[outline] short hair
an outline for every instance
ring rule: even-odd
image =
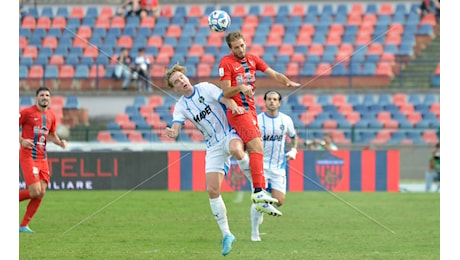
[[[140,47],[139,49],[138,47],[138,52],[144,52],[145,50],[145,48],[144,47]]]
[[[178,72],[180,72],[184,74],[185,76],[186,72],[186,68],[177,63],[172,68],[167,71],[166,70],[165,79],[167,82],[169,87],[172,88],[174,87],[172,83],[171,84],[170,79],[173,73]]]
[[[48,91],[51,95],[51,91],[49,90],[50,89],[44,86],[41,87],[36,90],[36,96],[38,96],[41,91]]]
[[[227,44],[231,49],[231,42],[236,41],[234,40],[243,39],[244,41],[244,37],[243,34],[239,31],[236,31],[228,33],[225,39],[226,39]]]
[[[281,102],[282,96],[278,91],[274,90],[268,90],[264,95],[264,100],[266,100],[268,95],[271,94],[277,94],[279,98],[279,102],[280,100]]]

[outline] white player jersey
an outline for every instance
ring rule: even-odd
[[[275,118],[265,113],[258,114],[258,121],[263,141],[264,155],[264,168],[275,170],[285,170],[286,165],[285,148],[285,140],[287,135],[291,138],[295,138],[296,132],[292,119],[287,115],[279,111]]]
[[[174,107],[173,118],[172,123],[179,123],[184,125],[186,119],[190,120],[201,132],[204,136],[207,147],[219,142],[229,135],[232,128],[227,121],[225,105],[220,103],[220,99],[223,95],[222,90],[213,84],[205,81],[194,86],[194,93],[189,97],[181,96]]]

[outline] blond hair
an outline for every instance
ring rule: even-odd
[[[175,87],[174,86],[170,81],[171,76],[176,72],[180,72],[184,74],[185,76],[186,72],[186,68],[185,67],[180,65],[177,62],[172,68],[167,71],[166,70],[165,79],[167,82],[169,87],[171,88]]]
[[[226,39],[227,44],[231,49],[231,42],[235,41],[236,40],[243,39],[244,41],[244,37],[243,34],[239,31],[235,31],[227,34]]]

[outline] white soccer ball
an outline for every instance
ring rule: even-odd
[[[231,19],[228,13],[222,10],[214,10],[209,14],[208,19],[208,23],[211,30],[218,32],[223,32],[227,30],[230,27],[231,23]]]

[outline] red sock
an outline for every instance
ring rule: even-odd
[[[20,225],[21,226],[27,226],[32,218],[34,216],[38,209],[40,205],[42,200],[40,199],[31,199],[27,207],[27,209],[23,219]]]
[[[19,202],[26,200],[31,198],[30,195],[29,191],[26,189],[24,190],[19,191]]]
[[[250,158],[250,168],[253,184],[253,188],[260,188],[265,189],[265,180],[263,170],[263,154],[261,153],[252,152],[249,156]]]

